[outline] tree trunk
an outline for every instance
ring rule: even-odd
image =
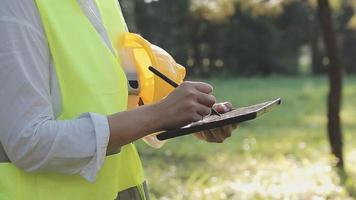
[[[327,55],[329,59],[329,64],[328,68],[329,80],[330,89],[328,97],[328,131],[329,141],[331,146],[331,150],[338,160],[337,163],[337,167],[341,169],[345,168],[344,167],[343,152],[343,140],[342,135],[340,115],[339,115],[341,106],[342,96],[343,73],[342,72],[341,60],[339,54],[339,48],[338,48],[336,31],[334,30],[333,23],[332,15],[330,7],[329,0],[318,0],[318,6],[319,16],[321,27],[324,37],[325,46]]]

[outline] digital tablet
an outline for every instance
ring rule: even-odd
[[[214,115],[207,116],[203,120],[189,124],[189,125],[179,128],[165,131],[157,135],[158,140],[164,140],[168,139],[182,136],[202,131],[221,127],[250,120],[254,119],[270,111],[277,106],[281,104],[281,100],[279,97],[278,99],[257,104],[246,107],[237,108],[229,112],[225,113],[220,116]]]

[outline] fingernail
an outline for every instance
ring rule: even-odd
[[[224,110],[224,112],[228,112],[229,110],[229,109],[224,103],[222,106]]]

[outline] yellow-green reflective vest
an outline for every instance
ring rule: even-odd
[[[35,0],[43,23],[55,65],[56,72],[58,77],[62,96],[63,112],[59,119],[72,119],[85,112],[94,112],[106,115],[126,110],[127,106],[128,92],[127,80],[125,74],[118,61],[118,57],[109,50],[96,30],[89,21],[75,0]],[[64,175],[53,173],[27,173],[17,168],[11,163],[0,163],[0,200],[53,200],[60,199],[111,200],[116,198],[118,192],[141,184],[144,180],[141,163],[137,152],[133,143],[123,147],[120,153],[107,157],[95,183],[90,183],[78,175]],[[125,23],[116,0],[95,0],[104,24],[113,45],[120,34],[125,31]]]

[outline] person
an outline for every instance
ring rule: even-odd
[[[209,84],[200,82],[184,82],[169,95],[157,103],[127,110],[128,88],[125,73],[117,60],[117,54],[113,46],[116,35],[128,31],[118,2],[114,0],[74,0],[70,1],[56,0],[1,0],[0,5],[0,174],[0,199],[38,199],[149,199],[147,187],[143,174],[141,163],[133,142],[155,132],[185,125],[195,121],[201,120],[203,116],[209,115],[212,107],[223,113],[232,109],[231,103],[216,103],[216,98],[212,95],[213,89]],[[211,130],[196,134],[198,139],[220,143],[230,136],[235,126],[228,126],[220,129]]]

